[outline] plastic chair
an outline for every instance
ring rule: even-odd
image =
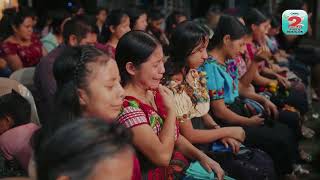
[[[30,68],[25,68],[18,70],[14,72],[13,72],[9,78],[15,80],[19,82],[28,88],[29,88],[33,87],[34,83],[33,78],[35,70],[35,67],[28,67]]]
[[[22,96],[27,99],[31,106],[31,114],[30,121],[37,124],[38,125],[40,125],[40,123],[38,115],[37,110],[34,99],[31,93],[25,86],[14,80],[6,78],[0,78],[0,96],[10,93],[11,93],[12,89],[13,89],[17,92]]]

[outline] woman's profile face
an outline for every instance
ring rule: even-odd
[[[116,62],[112,59],[105,63],[101,63],[97,62],[87,64],[88,68],[91,72],[87,78],[87,88],[79,89],[80,102],[83,108],[83,114],[90,117],[96,117],[101,118],[107,121],[113,121],[117,117],[121,110],[123,101],[124,91],[120,83],[120,77],[118,68]],[[101,56],[97,58],[109,58],[105,56]]]
[[[256,28],[253,31],[254,37],[256,40],[260,40],[265,38],[265,36],[268,32],[270,27],[270,22],[268,21],[266,21],[258,25],[255,25]]]
[[[32,35],[33,31],[33,21],[32,17],[26,17],[22,23],[17,27],[14,28],[14,30],[17,37],[18,35],[21,39],[26,40],[31,40]]]
[[[136,68],[134,76],[134,77],[131,78],[134,79],[146,89],[156,89],[158,88],[161,81],[165,72],[164,63],[164,57],[162,48],[159,44],[155,49],[153,53],[148,57],[147,61],[143,63]]]
[[[233,59],[237,57],[241,52],[243,48],[244,44],[244,40],[245,39],[241,38],[236,40],[231,40],[226,49],[227,54],[228,58],[227,56],[228,59]]]
[[[99,19],[99,21],[104,23],[106,21],[107,17],[107,11],[105,10],[101,10],[97,16],[96,17],[98,21]]]
[[[122,16],[121,22],[118,26],[114,27],[114,31],[113,34],[119,39],[125,34],[131,30],[130,27],[130,18],[128,16],[124,16],[123,18]]]
[[[147,27],[148,23],[147,25],[147,14],[142,14],[136,21],[136,22],[133,28],[134,30],[138,30],[145,31]]]
[[[154,29],[160,31],[161,31],[161,27],[164,22],[164,19],[162,18],[158,20],[154,20],[150,22],[150,26]]]

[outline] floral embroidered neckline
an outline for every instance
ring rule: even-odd
[[[195,106],[199,103],[202,103],[209,102],[210,99],[209,94],[207,89],[207,85],[206,72],[203,71],[199,72],[195,69],[191,69],[181,83],[178,83],[174,81],[170,81],[168,85],[168,88],[173,91],[174,94],[181,94],[184,92],[189,96],[193,106]],[[191,117],[191,112],[188,112],[188,114],[184,114],[180,117],[176,118],[181,122],[183,122],[187,119]]]
[[[169,83],[168,87],[175,93],[181,94],[184,90],[191,99],[194,105],[200,102],[208,102],[209,100],[207,88],[206,72],[203,71],[199,72],[195,69],[191,69],[187,75],[181,83],[179,84],[174,81],[169,82]]]
[[[125,106],[130,106],[135,108],[139,108],[141,109],[140,105],[147,106],[152,112],[153,113],[149,112],[149,119],[150,125],[153,129],[156,125],[158,121],[159,124],[161,128],[163,125],[163,121],[162,117],[158,114],[158,111],[151,106],[142,102],[138,99],[132,96],[127,96],[124,101]]]

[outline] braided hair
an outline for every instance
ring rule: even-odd
[[[72,121],[77,118],[81,116],[83,110],[80,104],[79,98],[78,89],[88,90],[89,81],[89,77],[91,73],[93,73],[94,69],[89,68],[88,64],[93,63],[99,63],[104,64],[110,61],[110,57],[106,55],[101,51],[92,46],[86,45],[84,46],[73,47],[69,47],[55,60],[53,68],[54,76],[56,80],[57,84],[57,88],[55,98],[54,119],[48,125],[51,129],[55,130],[62,125],[67,121]],[[106,56],[106,58],[98,58],[102,56]]]

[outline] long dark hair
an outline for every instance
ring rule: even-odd
[[[88,63],[99,63],[104,64],[108,62],[110,58],[108,57],[101,51],[91,46],[81,46],[77,47],[70,47],[65,50],[57,59],[54,63],[53,70],[54,74],[57,84],[57,90],[55,96],[55,101],[54,118],[48,125],[53,131],[64,124],[64,121],[72,121],[77,118],[81,116],[83,110],[81,106],[79,101],[79,97],[77,89],[80,88],[86,90],[89,82],[88,77],[94,70],[88,67]],[[102,56],[106,56],[107,58],[98,58]]]
[[[6,117],[7,116],[11,117],[13,119],[14,123],[13,127],[16,127],[30,122],[31,110],[31,106],[27,99],[26,99],[13,89],[11,93],[0,96],[0,119],[2,119]]]
[[[171,34],[174,28],[173,26],[176,26],[178,23],[178,18],[184,16],[186,16],[186,14],[181,11],[173,11],[166,19],[166,31],[170,38],[171,36]]]
[[[34,14],[27,8],[19,8],[19,10],[17,13],[15,8],[9,8],[11,9],[7,9],[2,13],[4,14],[0,22],[0,41],[4,41],[6,39],[10,36],[14,34],[14,32],[13,27],[17,28],[21,27],[20,26],[24,21],[27,17],[33,18]]]
[[[209,41],[208,50],[212,50],[213,48],[218,47],[222,45],[224,36],[226,35],[230,35],[231,40],[237,40],[241,38],[245,35],[247,34],[247,32],[244,26],[236,17],[226,15],[222,15],[224,16],[221,16],[217,25],[217,26],[214,31],[214,35],[212,39]]]
[[[108,16],[108,17],[106,21],[106,39],[107,41],[110,40],[112,33],[110,29],[110,28],[112,25],[115,29],[115,27],[121,24],[122,18],[128,16],[125,11],[119,9],[115,10],[112,10]]]
[[[69,38],[71,35],[75,35],[75,36],[79,42],[87,36],[87,34],[93,31],[93,27],[91,25],[89,21],[85,16],[81,15],[77,15],[73,17],[64,24],[62,35],[63,33],[63,37],[64,41],[67,45],[69,42]]]
[[[65,19],[66,19],[72,16],[67,12],[68,11],[58,9],[60,10],[51,11],[47,14],[50,14],[48,15],[52,22],[51,23],[49,26],[49,27],[53,34],[58,35],[62,35],[62,31],[61,26]]]
[[[144,14],[146,14],[146,11],[141,8],[131,8],[126,11],[126,12],[130,19],[130,28],[133,29],[136,23],[136,22],[140,17],[141,16]]]
[[[250,32],[252,32],[251,26],[252,24],[259,25],[262,23],[266,22],[268,19],[262,12],[255,8],[251,8],[244,16],[243,18],[245,22],[247,29]]]
[[[308,1],[300,0],[283,0],[279,3],[278,10],[278,15],[281,15],[285,10],[296,9],[302,9],[303,7],[303,5]]]
[[[122,82],[122,85],[126,85],[131,78],[130,77],[126,70],[126,65],[128,62],[132,62],[134,66],[138,67],[148,59],[148,58],[154,51],[158,46],[161,46],[158,40],[153,36],[143,31],[138,31],[134,30],[127,33],[122,37],[120,39],[117,46],[116,51],[115,58],[117,62],[119,69]]]
[[[116,154],[130,149],[132,144],[132,133],[125,128],[115,123],[107,123],[100,119],[87,118],[85,119],[81,119],[67,124],[58,130],[51,136],[45,138],[41,137],[43,130],[42,128],[33,136],[34,158],[36,165],[37,179],[46,180],[56,180],[59,176],[63,175],[67,176],[71,179],[83,180],[88,178],[96,164],[107,158],[111,158]]]
[[[169,78],[171,76],[180,72],[181,72],[184,67],[188,68],[187,61],[186,63],[187,57],[191,55],[192,51],[199,45],[205,43],[209,36],[206,30],[201,26],[197,23],[190,21],[186,21],[177,25],[177,26],[173,31],[171,38],[169,49],[170,58],[168,60],[165,64],[166,73],[165,74],[165,79]]]

